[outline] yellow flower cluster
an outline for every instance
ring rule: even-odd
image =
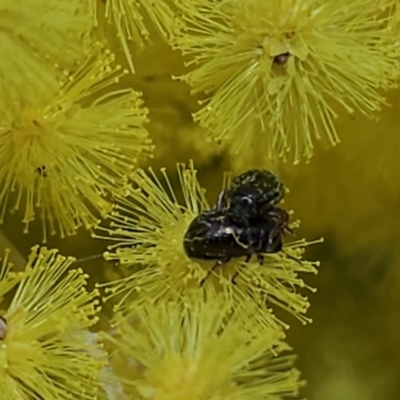
[[[97,292],[88,292],[86,286],[87,275],[78,269],[68,269],[75,259],[59,256],[56,251],[35,247],[32,251],[24,271],[19,273],[13,272],[6,253],[0,268],[0,294],[2,313],[0,320],[0,382],[2,398],[10,400],[33,399],[70,399],[72,395],[76,398],[93,399],[98,389],[98,375],[106,361],[106,355],[92,339],[89,329],[97,320],[99,301]]]
[[[126,187],[124,196],[118,197],[116,206],[111,213],[109,226],[100,227],[95,237],[115,241],[104,255],[106,259],[131,268],[131,274],[105,285],[106,301],[118,297],[113,320],[115,331],[105,337],[126,358],[116,364],[126,363],[122,380],[128,393],[139,398],[166,399],[229,399],[233,398],[244,399],[250,396],[261,399],[268,395],[283,399],[286,394],[296,394],[301,386],[298,374],[292,370],[293,357],[277,357],[287,347],[282,341],[285,337],[283,329],[288,327],[274,312],[275,307],[285,309],[305,323],[310,320],[304,315],[309,305],[307,298],[298,292],[298,288],[309,288],[299,276],[303,273],[316,273],[318,264],[300,259],[308,242],[300,240],[286,244],[282,252],[266,255],[262,267],[257,260],[246,262],[237,258],[215,269],[215,261],[196,260],[188,257],[183,246],[184,237],[192,220],[199,214],[210,209],[192,163],[178,166],[179,191],[174,190],[172,177],[164,169],[157,175],[151,168],[147,171],[138,169],[132,179],[134,183]],[[127,379],[126,372],[129,368],[129,359],[138,366]],[[218,365],[218,372],[209,373],[212,365]]]
[[[99,46],[95,45],[84,61],[71,73],[53,79],[57,89],[37,99],[35,105],[24,106],[10,112],[3,110],[0,129],[0,181],[2,186],[0,197],[1,221],[11,200],[10,191],[15,192],[13,210],[23,207],[26,230],[38,213],[42,220],[43,238],[46,242],[48,230],[52,235],[58,229],[62,236],[73,234],[82,225],[89,229],[96,225],[100,217],[110,210],[111,204],[105,197],[118,191],[133,168],[138,157],[151,154],[152,146],[143,125],[148,119],[139,94],[131,89],[103,91],[116,84],[124,73],[118,66],[113,66],[114,55],[105,49],[99,53]]]
[[[379,110],[384,101],[378,89],[391,85],[398,58],[397,40],[387,25],[387,17],[380,2],[372,0],[339,1],[301,0],[268,1],[260,0],[178,0],[178,6],[181,14],[174,40],[174,45],[189,57],[187,64],[192,70],[181,78],[190,84],[195,92],[204,92],[203,107],[195,115],[195,119],[210,131],[216,140],[228,138],[235,141],[237,151],[248,141],[257,141],[260,136],[267,135],[270,144],[264,151],[272,158],[276,156],[286,157],[287,152],[292,152],[294,162],[311,157],[315,140],[326,137],[332,145],[339,143],[334,121],[342,109],[348,112],[359,110],[367,115]]]
[[[300,257],[307,243],[301,240],[287,244],[285,248],[286,253],[268,254],[262,268],[256,260],[246,263],[239,259],[235,259],[208,275],[215,262],[194,260],[187,256],[183,247],[183,238],[192,220],[200,213],[210,208],[204,196],[204,191],[199,185],[193,165],[179,165],[177,170],[182,193],[175,193],[165,170],[161,171],[164,184],[151,169],[147,172],[138,169],[133,180],[136,185],[126,189],[125,197],[121,197],[110,217],[111,223],[109,228],[99,228],[107,233],[107,236],[94,235],[118,242],[109,246],[110,252],[104,253],[107,260],[116,260],[129,266],[144,266],[140,270],[129,276],[118,281],[108,290],[113,294],[132,290],[142,293],[155,301],[165,301],[188,290],[198,290],[200,282],[207,277],[205,285],[216,292],[221,292],[231,301],[233,306],[252,299],[260,305],[259,310],[260,319],[270,325],[272,316],[266,305],[278,305],[288,310],[304,321],[308,320],[304,315],[309,305],[307,299],[295,292],[292,288],[305,286],[299,276],[301,272],[315,273],[317,264],[306,261],[300,262]],[[231,282],[233,275],[237,275],[235,285]],[[160,281],[166,284],[161,291]],[[183,198],[183,205],[176,199]]]
[[[204,298],[195,293],[187,298],[164,302],[152,303],[148,302],[136,307],[126,314],[117,314],[115,322],[118,328],[116,336],[106,335],[105,339],[112,342],[116,348],[120,349],[127,361],[134,360],[141,366],[141,370],[137,375],[126,381],[127,393],[135,393],[137,398],[171,400],[232,399],[243,400],[247,399],[284,398],[288,396],[297,396],[302,383],[299,379],[299,372],[292,367],[294,357],[284,353],[291,349],[281,340],[282,336],[280,330],[254,328],[252,321],[257,310],[253,307],[239,307],[234,310],[220,298],[211,295]]]
[[[397,224],[385,219],[371,226],[371,210],[397,213],[399,141],[396,129],[386,134],[397,121],[400,47],[399,36],[400,6],[395,0],[59,0],[3,0],[0,5],[0,222],[16,248],[27,249],[26,242],[59,240],[57,247],[67,254],[80,251],[64,238],[76,234],[83,250],[98,246],[105,262],[90,269],[85,262],[97,256],[63,257],[55,250],[34,246],[23,268],[13,267],[7,249],[0,265],[0,399],[15,400],[248,400],[280,400],[300,397],[303,383],[286,336],[291,320],[310,323],[308,294],[315,292],[309,275],[318,273],[319,262],[304,260],[304,251],[323,240],[300,239],[325,235],[331,240],[333,258],[365,251],[370,261],[390,254],[398,263]],[[291,189],[284,206],[272,197],[253,215],[233,215],[230,200],[220,210],[216,204],[231,183],[228,170],[236,175],[254,167],[277,171]],[[197,216],[217,210],[236,242],[224,243],[225,258],[193,258],[184,246],[186,235]],[[370,186],[357,198],[352,189],[362,183],[361,177],[370,177],[379,189],[378,200],[369,198]],[[329,148],[343,140],[342,154],[323,153],[317,142]],[[244,202],[254,203],[251,183],[242,184]],[[280,161],[310,159],[318,153],[308,166],[287,166]],[[306,226],[303,232],[292,216],[291,206]],[[17,228],[9,211],[23,219],[23,229]],[[268,248],[275,232],[280,246]],[[325,259],[329,247],[321,247],[319,255]],[[248,258],[235,255],[240,245]],[[248,244],[237,239],[244,230]],[[394,107],[380,111],[389,101]],[[176,173],[165,166],[177,165]],[[20,231],[30,235],[20,240]],[[375,122],[380,115],[385,123]]]

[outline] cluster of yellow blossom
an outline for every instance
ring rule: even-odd
[[[135,398],[175,400],[198,399],[232,399],[243,400],[247,399],[284,398],[288,396],[297,396],[302,383],[299,379],[299,372],[292,367],[294,357],[287,354],[289,348],[282,340],[282,333],[276,329],[255,327],[252,321],[257,310],[254,306],[233,308],[219,297],[209,294],[204,297],[199,293],[194,293],[188,297],[155,303],[149,302],[136,306],[126,313],[117,313],[115,320],[118,332],[113,335],[106,334],[104,339],[113,343],[115,347],[121,351],[127,364],[130,360],[139,364],[141,368],[136,375],[125,380],[128,393],[137,393]]]
[[[0,163],[2,172],[0,176],[2,187],[0,194],[1,220],[10,202],[10,192],[16,192],[13,209],[24,208],[24,222],[27,230],[30,222],[39,214],[43,222],[44,241],[46,241],[48,227],[53,235],[57,227],[62,236],[73,234],[82,224],[88,229],[96,225],[100,217],[110,210],[111,204],[106,196],[119,190],[139,156],[150,155],[152,148],[147,131],[142,127],[148,117],[139,94],[131,89],[119,90],[110,90],[126,72],[113,65],[113,54],[95,44],[82,62],[71,72],[53,78],[55,89],[36,99],[35,104],[25,105],[13,110],[4,109],[0,119]]]
[[[68,399],[72,397],[86,399],[93,398],[98,389],[100,372],[106,361],[106,353],[92,340],[89,328],[96,323],[99,303],[98,292],[88,292],[86,285],[87,276],[82,270],[69,268],[75,259],[58,255],[56,251],[35,247],[32,251],[25,270],[21,272],[13,272],[6,252],[0,267],[0,296],[2,312],[0,323],[0,382],[2,398],[10,400],[33,399]]]
[[[364,116],[396,118],[398,93],[385,94],[398,85],[400,52],[398,39],[400,8],[397,0],[63,0],[52,2],[40,0],[0,1],[0,224],[8,218],[8,211],[21,214],[24,234],[33,225],[34,234],[45,243],[55,234],[63,238],[86,228],[93,238],[110,242],[102,256],[123,269],[115,280],[103,282],[73,266],[77,259],[35,245],[24,268],[12,269],[8,249],[0,266],[0,398],[13,400],[124,399],[181,400],[282,399],[298,397],[303,384],[286,339],[287,317],[294,316],[304,324],[309,322],[307,293],[316,291],[302,279],[316,273],[320,262],[303,260],[305,248],[322,240],[285,240],[281,250],[263,255],[264,261],[234,257],[224,264],[189,257],[184,247],[184,237],[195,217],[215,207],[218,193],[230,182],[221,183],[215,170],[225,161],[235,174],[251,167],[278,169],[296,195],[295,204],[308,204],[308,208],[296,211],[312,227],[307,233],[321,232],[343,217],[350,202],[355,209],[360,200],[341,198],[342,214],[337,215],[328,201],[323,208],[310,193],[327,182],[324,174],[315,175],[315,168],[325,172],[337,153],[319,154],[313,166],[285,168],[276,160],[311,160],[318,140],[329,147],[346,138],[350,146],[345,158],[362,169],[372,157],[375,161],[374,178],[387,184],[387,194],[398,191],[396,168],[399,150],[397,134],[375,146],[377,126]],[[169,165],[192,158],[189,164],[177,164],[177,172],[141,165],[156,156],[155,164]],[[194,166],[208,168],[208,182],[203,183]],[[101,314],[106,320],[99,324],[101,300],[114,308]],[[328,199],[337,199],[338,183],[324,193]],[[371,239],[363,236],[356,243],[363,248],[371,246]],[[387,242],[397,233],[385,224]],[[156,51],[144,53],[153,39],[157,42]],[[395,106],[377,114],[390,100]],[[347,182],[337,178],[350,198]],[[89,290],[88,278],[96,282],[96,289]],[[311,167],[314,180],[303,179]],[[339,135],[342,130],[361,132]],[[297,220],[289,226],[298,229]]]
[[[216,261],[193,260],[184,252],[183,239],[192,219],[210,208],[198,180],[192,162],[188,166],[178,165],[179,192],[173,189],[173,181],[165,169],[156,174],[151,168],[147,171],[138,169],[132,179],[134,183],[126,187],[124,195],[116,198],[116,206],[111,213],[109,226],[101,226],[95,237],[115,241],[104,255],[107,260],[115,261],[130,268],[132,272],[123,278],[105,284],[106,300],[118,298],[113,319],[115,331],[106,337],[126,357],[134,362],[136,371],[131,379],[123,378],[128,394],[132,389],[141,398],[168,399],[199,398],[244,399],[251,395],[261,399],[268,394],[282,397],[286,393],[296,394],[301,385],[298,375],[292,371],[292,357],[278,357],[284,336],[284,328],[288,327],[275,313],[276,307],[286,310],[305,323],[310,320],[304,315],[309,305],[307,298],[299,293],[298,288],[309,288],[299,276],[303,273],[316,273],[318,264],[300,259],[308,242],[300,240],[286,244],[282,252],[266,255],[262,266],[255,260],[248,262],[236,258],[216,269],[212,268]],[[246,368],[254,363],[253,379],[242,382],[241,374],[247,375]],[[210,365],[218,365],[219,372],[210,374]],[[280,365],[274,374],[269,365]],[[274,384],[265,379],[270,373]],[[267,340],[270,335],[276,339]]]
[[[397,40],[387,23],[387,11],[393,2],[382,4],[373,0],[356,0],[349,3],[345,0],[289,0],[268,2],[261,0],[177,0],[180,16],[173,42],[189,59],[188,64],[192,70],[181,78],[192,86],[195,92],[203,92],[207,95],[202,101],[203,107],[194,116],[199,123],[210,130],[215,139],[235,139],[237,151],[248,141],[258,141],[259,136],[267,136],[270,144],[264,151],[272,158],[277,156],[286,157],[288,152],[292,152],[294,162],[311,157],[315,139],[328,138],[331,144],[337,144],[339,140],[334,121],[342,109],[352,113],[355,109],[367,114],[379,110],[384,100],[378,89],[394,86],[395,73],[399,54]]]

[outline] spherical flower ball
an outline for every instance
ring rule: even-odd
[[[282,340],[282,331],[262,328],[254,322],[255,308],[240,307],[233,309],[218,296],[203,297],[194,295],[183,300],[179,299],[155,303],[149,297],[144,304],[132,306],[127,313],[117,312],[114,318],[114,333],[105,335],[105,339],[113,344],[113,354],[118,353],[129,361],[121,378],[128,399],[181,400],[191,399],[202,400],[286,399],[297,396],[303,384],[298,371],[293,367],[294,357],[287,351],[291,349]]]
[[[144,125],[147,120],[147,111],[139,93],[129,89],[112,88],[126,72],[113,64],[114,55],[107,50],[99,50],[97,43],[73,72],[53,78],[58,90],[46,92],[46,96],[36,98],[36,105],[22,106],[16,110],[1,109],[0,118],[0,220],[3,221],[7,209],[17,210],[22,208],[25,232],[33,220],[39,216],[42,221],[43,242],[49,234],[72,235],[83,225],[87,230],[95,226],[106,212],[112,207],[110,195],[118,192],[135,167],[138,158],[152,156],[152,146]]]
[[[398,70],[398,49],[396,37],[388,26],[384,4],[373,0],[338,1],[302,0],[247,0],[177,0],[180,13],[173,44],[188,57],[187,65],[191,70],[181,78],[192,86],[194,92],[205,93],[201,109],[193,115],[195,120],[210,131],[213,138],[219,140],[228,139],[236,144],[237,152],[248,141],[264,136],[268,138],[264,153],[272,158],[277,156],[290,157],[294,162],[312,157],[315,140],[321,139],[333,145],[340,141],[334,123],[339,113],[357,110],[369,115],[379,110],[384,100],[379,89],[394,85],[393,71]]]
[[[204,290],[221,293],[231,305],[249,302],[258,303],[259,311],[256,317],[268,326],[279,323],[268,306],[281,307],[298,317],[304,323],[309,319],[304,315],[309,305],[308,299],[298,292],[296,288],[309,288],[300,277],[302,272],[315,273],[318,263],[300,260],[308,242],[301,239],[286,243],[283,251],[272,254],[265,254],[264,264],[260,265],[256,256],[247,263],[244,258],[235,258],[216,269],[214,262],[189,257],[185,251],[183,241],[189,226],[196,216],[210,208],[196,175],[193,164],[187,166],[178,164],[178,189],[174,189],[171,177],[165,170],[161,170],[161,177],[152,170],[137,170],[132,185],[127,186],[125,196],[118,197],[115,209],[110,213],[108,226],[101,225],[94,233],[94,237],[110,240],[114,242],[105,254],[106,259],[118,262],[122,266],[132,267],[130,275],[107,285],[108,297],[122,295],[121,305],[123,308],[127,297],[151,298],[155,301],[162,301],[194,291]],[[235,284],[231,283],[235,276]]]
[[[59,255],[56,250],[50,250],[36,246],[32,249],[25,270],[21,272],[13,272],[8,260],[8,251],[0,266],[0,298],[2,311],[0,318],[0,382],[2,398],[9,400],[32,399],[55,400],[53,399],[67,400],[73,398],[94,399],[99,387],[99,375],[106,362],[106,355],[99,344],[93,341],[89,328],[96,323],[99,309],[98,292],[89,292],[86,287],[87,276],[79,269],[69,268],[75,260]]]

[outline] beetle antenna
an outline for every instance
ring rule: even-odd
[[[103,257],[103,253],[99,253],[99,254],[94,255],[81,258],[77,259],[75,262],[75,263],[79,263],[88,261],[94,259],[102,258]]]

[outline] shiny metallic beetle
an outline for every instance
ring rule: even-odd
[[[245,226],[249,226],[262,215],[265,218],[272,218],[275,222],[275,226],[270,233],[270,238],[271,246],[275,236],[279,234],[293,233],[289,226],[289,216],[286,211],[276,206],[284,197],[285,193],[285,187],[278,177],[270,171],[263,169],[253,169],[245,172],[233,179],[228,189],[222,192],[218,198],[217,207],[218,210],[224,210],[229,215],[231,220],[240,225]]]
[[[274,253],[279,252],[282,248],[282,237],[278,234],[274,236],[272,244],[268,240],[270,233],[275,227],[275,221],[261,217],[252,224],[246,227],[238,225],[232,221],[225,212],[213,209],[205,212],[196,217],[189,226],[184,238],[184,248],[189,257],[206,260],[215,260],[224,263],[228,262],[232,258],[247,256],[249,260],[253,254],[257,254],[260,259],[262,257],[261,253]]]
[[[188,257],[206,260],[213,260],[217,262],[202,281],[201,286],[207,277],[217,266],[228,262],[231,258],[246,257],[246,262],[250,260],[253,254],[257,255],[259,262],[263,263],[263,253],[277,253],[283,249],[282,237],[288,232],[293,233],[289,226],[289,214],[284,210],[276,206],[284,197],[285,189],[282,183],[272,172],[265,170],[249,170],[235,178],[227,190],[221,192],[215,208],[198,215],[190,224],[184,238],[184,247]],[[238,273],[237,272],[232,279],[233,284]]]
[[[200,284],[202,286],[207,278],[217,266],[229,262],[231,258],[246,257],[246,262],[250,261],[253,254],[256,254],[261,266],[264,260],[263,253],[274,253],[279,252],[282,248],[282,236],[279,231],[270,241],[270,236],[276,225],[275,221],[261,217],[257,221],[250,225],[245,227],[233,223],[224,212],[213,209],[205,212],[196,217],[189,226],[184,238],[184,247],[187,254],[190,258],[195,258],[205,260],[213,260],[217,261]],[[237,271],[232,278],[232,283],[234,283],[238,273]]]
[[[280,202],[284,198],[285,192],[285,187],[276,175],[267,170],[259,169],[246,171],[233,179],[227,190],[221,192],[217,204],[217,209],[228,209],[234,215],[242,215],[247,219],[257,218],[259,214],[263,214]]]

